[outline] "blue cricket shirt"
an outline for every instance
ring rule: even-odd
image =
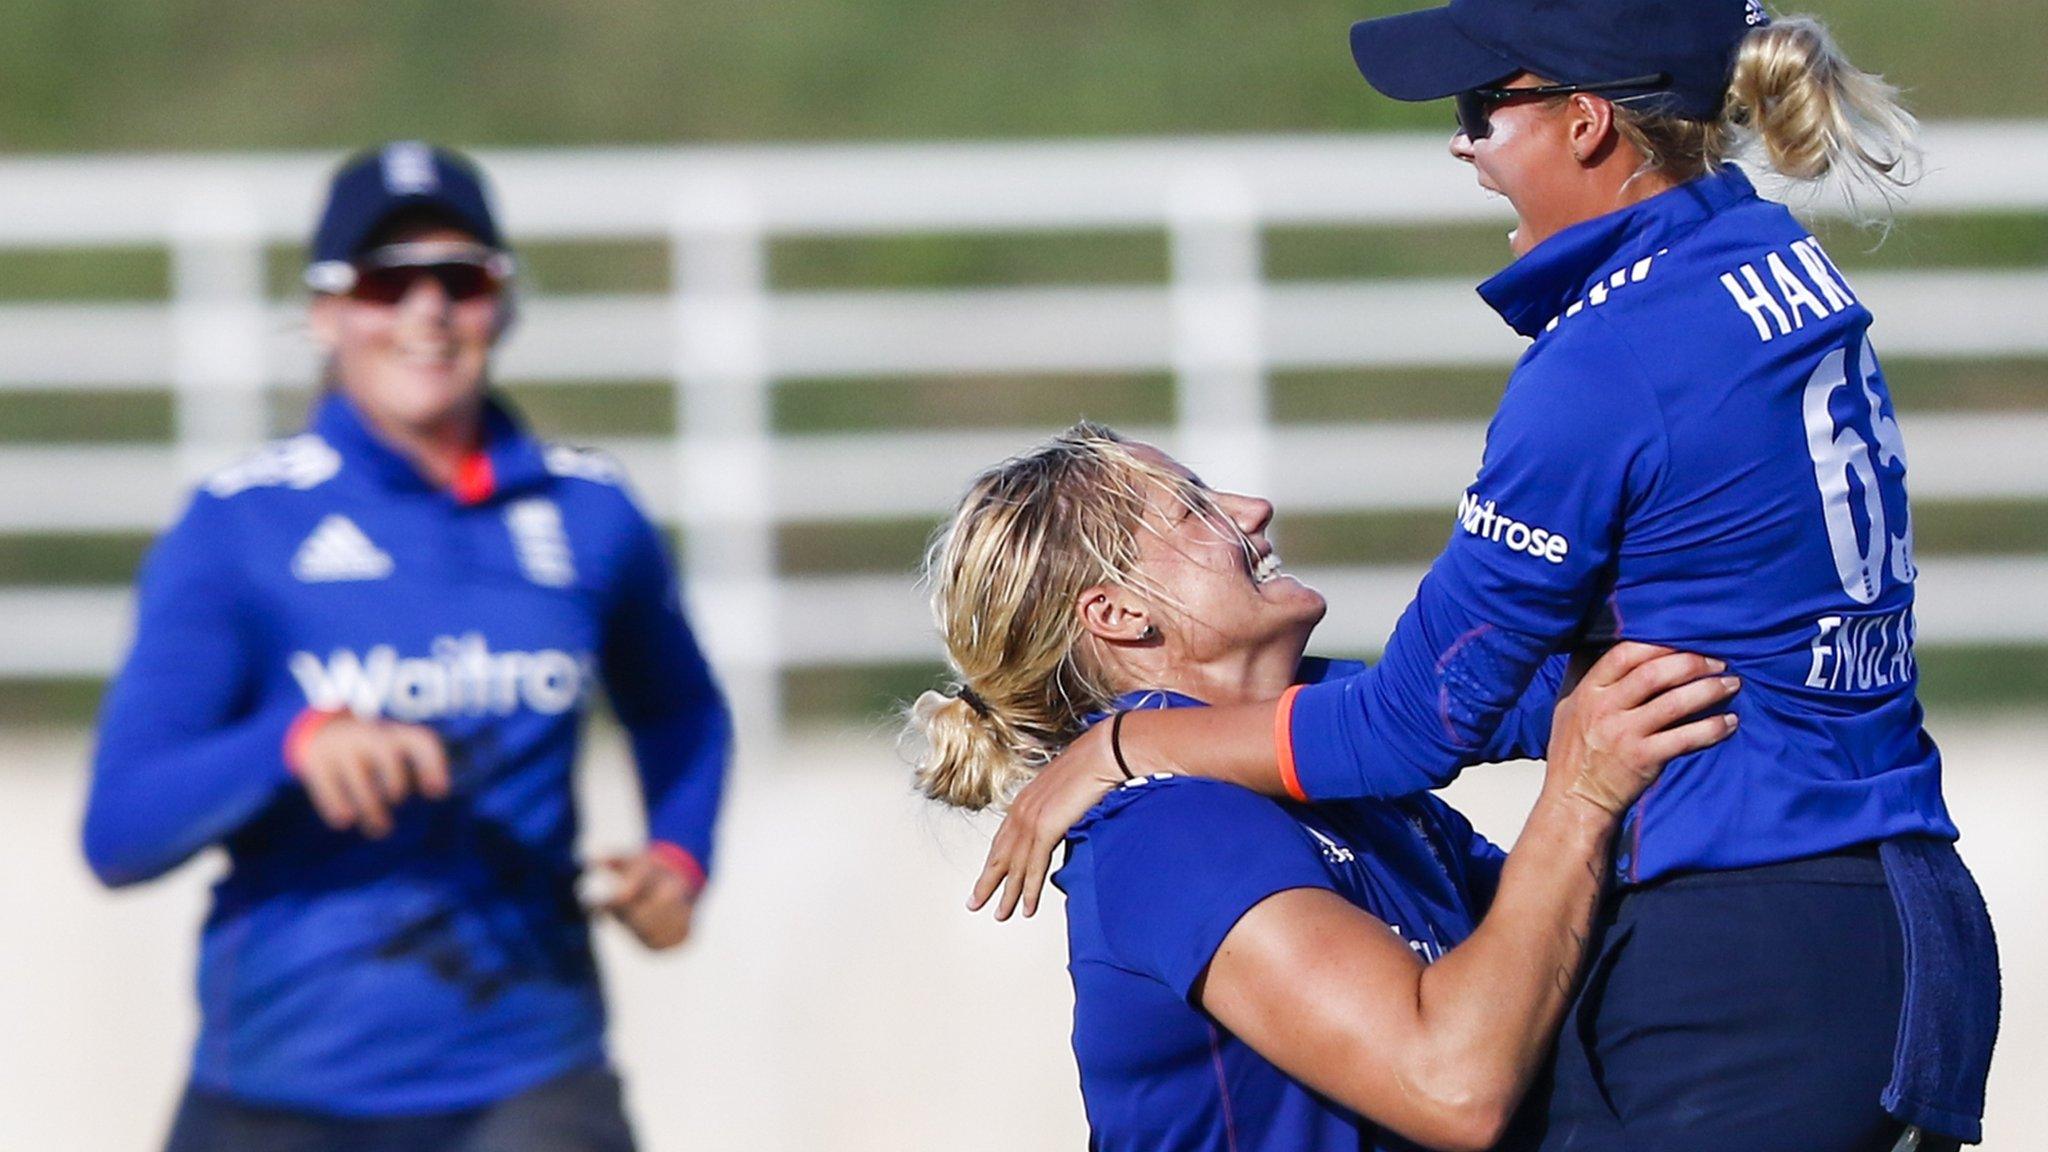
[[[1730,168],[1554,235],[1479,289],[1514,329],[1534,340],[1509,379],[1475,482],[1462,498],[1451,536],[1371,672],[1290,696],[1281,760],[1296,794],[1317,799],[1401,795],[1445,784],[1491,732],[1548,655],[1629,638],[1724,658],[1746,686],[1732,704],[1742,727],[1729,741],[1674,762],[1629,814],[1615,864],[1623,881],[1647,881],[1676,871],[1751,867],[1905,835],[1956,837],[1941,796],[1939,752],[1923,728],[1914,655],[1914,564],[1904,442],[1869,333],[1872,317],[1811,234],[1782,206],[1759,198],[1741,171]]]
[[[631,737],[653,841],[685,870],[707,871],[731,736],[726,707],[683,617],[664,547],[605,457],[536,441],[497,403],[487,411],[486,442],[453,493],[435,486],[375,437],[346,399],[331,393],[319,402],[310,431],[268,447],[209,479],[143,566],[135,644],[104,702],[83,840],[95,874],[113,886],[149,880],[215,843],[230,856],[202,936],[194,1086],[243,1101],[344,1115],[393,1115],[478,1107],[604,1057],[604,1013],[585,922],[574,895],[572,770],[582,722],[600,685]],[[456,794],[441,802],[414,799],[395,811],[396,831],[382,841],[326,828],[284,760],[287,731],[312,708],[430,725],[449,748]]]
[[[1053,881],[1064,892],[1075,1000],[1073,1040],[1093,1149],[1099,1152],[1342,1152],[1410,1150],[1416,1147],[1295,1081],[1190,1003],[1191,990],[1238,919],[1269,896],[1295,888],[1329,889],[1385,923],[1428,963],[1470,935],[1496,890],[1504,855],[1454,810],[1432,796],[1308,805],[1273,800],[1233,785],[1194,777],[1157,776],[1133,781],[1109,793],[1068,835],[1066,860]],[[1562,662],[1555,662],[1482,754],[1499,760],[1541,754]],[[1116,709],[1200,706],[1188,697],[1156,691],[1129,694]],[[1357,663],[1305,661],[1304,678],[1319,679],[1363,670]]]

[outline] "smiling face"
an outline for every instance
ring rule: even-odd
[[[1137,527],[1137,561],[1123,586],[1098,585],[1083,593],[1076,605],[1087,631],[1109,652],[1106,662],[1123,687],[1176,687],[1218,704],[1243,682],[1276,677],[1283,688],[1328,606],[1321,594],[1282,570],[1267,534],[1274,508],[1264,499],[1209,489],[1186,467],[1151,445],[1131,444],[1130,452],[1172,482],[1148,482],[1143,523]]]
[[[499,332],[503,297],[496,292],[456,301],[434,275],[420,275],[394,304],[329,293],[314,298],[310,318],[313,335],[329,355],[335,383],[374,424],[413,437],[443,436],[452,428],[473,428],[481,407],[490,353]],[[379,237],[379,245],[446,245],[450,253],[473,253],[480,242],[466,231],[434,221],[402,222]]]

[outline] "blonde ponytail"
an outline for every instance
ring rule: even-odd
[[[1860,70],[1846,59],[1823,24],[1807,16],[1786,17],[1752,31],[1740,47],[1723,117],[1755,140],[1772,170],[1795,181],[1832,183],[1860,214],[1866,193],[1875,193],[1889,208],[1901,190],[1919,178],[1918,120],[1899,103],[1898,90],[1878,75]]]
[[[1198,482],[1143,456],[1108,428],[1084,422],[977,477],[926,555],[925,576],[953,675],[950,692],[926,692],[906,710],[906,726],[919,748],[915,782],[925,796],[970,811],[1005,806],[1019,788],[1084,729],[1087,715],[1107,709],[1116,693],[1090,655],[1075,603],[1085,590],[1100,583],[1131,587],[1168,606],[1175,600],[1137,575],[1140,538],[1161,489],[1225,531],[1242,536]]]
[[[1881,222],[1895,206],[1901,191],[1919,178],[1918,120],[1900,103],[1898,90],[1880,76],[1859,69],[1845,57],[1822,22],[1804,15],[1781,17],[1751,30],[1739,46],[1721,116],[1714,122],[1693,121],[1616,105],[1616,127],[1643,157],[1642,171],[1656,171],[1677,182],[1687,181],[1752,153],[1778,176],[1808,185],[1817,196],[1838,198],[1861,223]]]
[[[927,691],[910,707],[910,725],[922,738],[928,752],[918,759],[915,784],[926,797],[959,808],[976,811],[1004,804],[1031,776],[1036,766],[1028,762],[1014,733],[1006,733],[995,716],[982,714],[963,696]]]

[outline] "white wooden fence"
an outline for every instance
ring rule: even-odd
[[[1450,509],[1476,467],[1483,430],[1473,423],[1281,426],[1269,419],[1269,372],[1358,366],[1507,366],[1522,346],[1460,280],[1267,282],[1262,275],[1262,234],[1271,226],[1423,225],[1508,219],[1434,137],[1386,136],[838,147],[482,152],[511,234],[523,242],[665,238],[674,270],[668,295],[530,296],[497,372],[506,383],[672,380],[677,434],[613,441],[655,514],[687,526],[685,565],[695,621],[753,729],[774,731],[784,668],[931,658],[937,647],[909,576],[795,577],[778,571],[774,531],[779,523],[939,514],[974,470],[1030,442],[1030,431],[774,435],[769,410],[776,382],[947,373],[1172,373],[1177,426],[1137,430],[1172,445],[1215,481],[1272,495],[1284,510]],[[165,302],[0,304],[0,388],[170,391],[177,439],[167,444],[36,444],[0,446],[0,534],[156,530],[171,517],[188,482],[264,436],[266,390],[313,379],[313,355],[297,321],[302,304],[265,295],[265,248],[305,234],[334,155],[13,159],[0,162],[0,248],[160,247],[170,253],[171,293]],[[767,278],[767,243],[781,237],[1081,231],[1163,231],[1172,257],[1166,285],[777,292]],[[2048,268],[1861,274],[1855,287],[1879,316],[1875,340],[1889,357],[2048,356]],[[1918,499],[2048,499],[2048,391],[2038,411],[1914,414],[1907,422]],[[1938,124],[1926,134],[1932,170],[1907,204],[1908,213],[2048,212],[2048,124]],[[117,662],[130,624],[127,592],[91,587],[0,588],[0,677],[101,676]],[[1924,642],[2048,642],[2048,556],[1929,559],[1921,587]],[[1334,648],[1374,649],[1414,587],[1416,565],[1310,572],[1338,606],[1324,636]]]

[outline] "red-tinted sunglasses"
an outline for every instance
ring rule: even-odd
[[[510,255],[480,246],[433,243],[405,243],[378,248],[353,263],[325,262],[308,270],[308,284],[320,292],[346,295],[357,301],[387,306],[399,303],[424,278],[433,277],[450,302],[466,302],[501,294],[512,279],[514,265]]]

